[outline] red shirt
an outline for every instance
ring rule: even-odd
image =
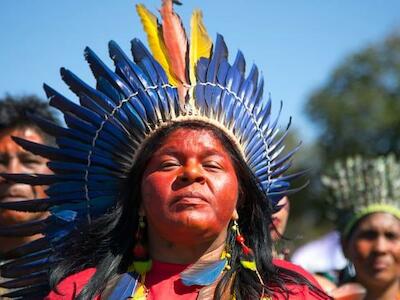
[[[188,287],[183,285],[179,279],[179,275],[188,265],[171,264],[154,261],[152,269],[146,277],[146,285],[150,291],[148,300],[165,299],[195,300],[198,294],[199,287]],[[89,268],[68,277],[61,282],[57,287],[58,291],[61,295],[57,294],[53,290],[44,300],[73,300],[87,283],[95,272],[95,268]],[[305,285],[287,284],[286,288],[292,292],[289,296],[289,300],[323,300],[331,298],[320,293],[318,294]],[[276,266],[297,272],[308,280],[317,287],[319,286],[313,276],[300,267],[289,262],[281,260],[274,260],[273,262]],[[273,294],[273,300],[282,300],[286,299],[284,294]],[[97,296],[94,300],[100,300],[101,296]]]

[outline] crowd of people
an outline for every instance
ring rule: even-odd
[[[137,38],[132,41],[133,61],[113,42],[108,43],[115,70],[110,70],[89,47],[84,53],[97,82],[96,88],[92,88],[67,69],[61,69],[62,78],[79,99],[78,105],[45,84],[45,90],[51,105],[63,114],[63,126],[47,103],[34,97],[6,98],[0,100],[0,289],[3,299],[81,299],[179,299],[183,300],[228,299],[273,299],[400,300],[400,163],[392,155],[373,158],[354,157],[327,167],[322,182],[331,193],[330,206],[336,213],[336,230],[290,254],[287,249],[277,246],[290,219],[290,194],[297,190],[292,181],[305,173],[288,173],[291,158],[298,148],[283,152],[286,133],[278,134],[278,119],[271,116],[271,99],[263,97],[263,82],[255,65],[246,76],[244,55],[239,51],[232,64],[228,59],[228,48],[221,34],[212,43],[203,24],[201,12],[193,12],[190,40],[173,8],[174,0],[164,0],[160,11],[161,21],[141,4],[137,9],[149,41],[150,51]]]

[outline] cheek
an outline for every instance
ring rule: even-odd
[[[372,243],[368,241],[362,240],[358,240],[360,241],[355,241],[353,246],[352,247],[353,250],[352,251],[354,260],[363,260],[367,258],[370,254],[371,253]]]
[[[237,199],[238,201],[238,183],[236,178],[228,177],[223,178],[219,178],[220,180],[217,179],[211,182],[211,190],[214,190],[214,194],[216,201],[215,208],[222,213],[225,213],[230,216],[232,215],[233,211],[236,207]]]
[[[400,241],[397,241],[393,243],[391,247],[392,251],[392,253],[393,257],[399,268],[400,270]]]
[[[46,198],[47,196],[47,195],[45,191],[47,187],[43,186],[34,186],[33,188],[35,193],[35,197],[40,198]]]
[[[35,173],[44,174],[52,174],[51,170],[47,167],[47,162],[48,162],[47,160],[43,160],[42,163],[33,168],[33,172]]]
[[[141,187],[142,198],[142,202],[145,208],[149,208],[153,206],[158,207],[162,206],[168,201],[171,191],[171,180],[170,176],[163,176],[155,174],[150,174],[143,179]]]

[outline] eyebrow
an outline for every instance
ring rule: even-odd
[[[167,147],[165,148],[161,148],[160,150],[156,151],[156,153],[161,154],[177,155],[182,154],[182,150],[176,147]],[[202,156],[206,157],[207,156],[217,155],[220,156],[224,156],[222,152],[221,154],[221,151],[217,151],[216,149],[212,148],[206,148],[205,151]],[[228,154],[227,152],[226,154]]]

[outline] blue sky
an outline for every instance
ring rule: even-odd
[[[277,109],[279,100],[284,100],[284,112],[280,123],[285,123],[289,116],[293,116],[293,123],[304,141],[309,141],[314,138],[317,130],[304,114],[304,103],[312,91],[324,84],[330,73],[349,54],[381,40],[384,36],[400,28],[400,1],[396,0],[346,0],[328,1],[316,0],[302,1],[238,0],[198,1],[182,0],[184,5],[176,8],[183,18],[185,25],[189,24],[191,11],[195,8],[202,8],[204,15],[204,20],[210,35],[214,38],[217,32],[222,33],[229,47],[232,59],[238,49],[242,50],[249,66],[255,62],[262,71],[266,82],[265,91],[271,94]],[[94,82],[82,54],[85,46],[90,46],[107,64],[112,66],[107,54],[107,42],[113,38],[129,54],[130,40],[134,37],[145,38],[134,7],[134,0],[1,0],[0,9],[0,68],[0,97],[6,93],[17,94],[33,93],[43,97],[42,83],[45,82],[70,98],[76,100],[59,78],[59,68],[63,66],[71,70],[90,83]],[[154,13],[159,6],[160,0],[141,1]]]

